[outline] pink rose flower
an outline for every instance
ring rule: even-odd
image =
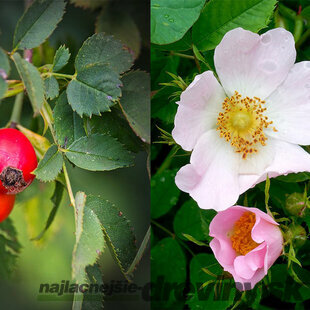
[[[241,28],[228,31],[215,50],[214,59],[215,66],[220,82],[215,78],[213,72],[208,71],[196,76],[194,80],[181,95],[172,134],[174,139],[184,150],[193,151],[188,165],[181,168],[176,177],[176,184],[183,191],[189,193],[201,208],[222,211],[235,204],[240,194],[266,179],[267,173],[270,178],[285,174],[310,171],[310,155],[298,145],[310,145],[310,62],[306,61],[294,64],[296,56],[295,43],[291,33],[281,28],[270,30],[261,36]]]
[[[210,246],[216,258],[222,267],[233,276],[237,287],[240,291],[253,289],[256,284],[266,275],[268,270],[281,254],[283,246],[283,237],[277,223],[267,214],[256,208],[249,208],[241,206],[233,206],[226,210],[218,213],[214,218],[210,224],[210,236],[215,238],[210,242]]]

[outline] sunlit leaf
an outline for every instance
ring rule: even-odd
[[[181,1],[177,0],[151,0],[151,42],[158,44],[167,44],[175,42],[183,37],[188,30],[194,23],[198,18],[201,10],[206,0],[185,0]]]
[[[205,6],[198,20],[193,27],[193,36],[192,34],[193,41],[200,51],[210,50],[216,47],[227,32],[237,27],[241,27],[249,31],[257,32],[261,29],[266,27],[268,24],[275,7],[277,0],[245,0],[241,1],[229,0],[211,0]]]

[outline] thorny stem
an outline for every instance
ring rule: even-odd
[[[63,170],[67,186],[68,193],[70,198],[70,201],[73,207],[76,208],[75,201],[75,200],[72,189],[71,184],[67,170],[65,163],[64,161],[63,166]]]

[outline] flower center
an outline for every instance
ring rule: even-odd
[[[263,106],[266,102],[257,97],[251,98],[247,97],[243,98],[236,90],[235,94],[229,98],[225,98],[222,107],[223,111],[219,113],[217,125],[217,129],[222,137],[233,146],[236,152],[242,154],[242,158],[246,159],[248,154],[257,153],[259,145],[265,146],[267,138],[264,133],[263,130],[269,127],[274,122],[268,121],[268,117],[263,114],[267,109]],[[273,131],[278,131],[274,128],[273,126]]]
[[[231,232],[230,238],[232,243],[232,247],[236,252],[239,255],[245,255],[249,252],[256,248],[259,244],[254,241],[251,236],[251,232],[256,220],[256,217],[254,213],[250,212],[245,212],[239,219],[235,224],[232,233]]]

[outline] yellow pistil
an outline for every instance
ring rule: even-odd
[[[251,98],[247,97],[243,98],[236,90],[235,94],[229,98],[227,97],[222,104],[223,111],[219,113],[217,125],[217,128],[220,132],[220,136],[232,145],[237,153],[241,153],[243,159],[246,159],[248,154],[257,153],[259,145],[265,146],[267,138],[263,131],[265,129],[269,127],[273,122],[268,120],[268,117],[263,114],[267,109],[263,106],[266,102],[257,97]],[[276,131],[276,130],[273,126],[273,130]]]
[[[230,237],[232,243],[232,247],[236,252],[239,255],[245,255],[252,250],[258,246],[259,244],[254,241],[251,236],[251,232],[256,220],[256,217],[254,213],[250,212],[245,212],[239,219],[235,224],[232,233]]]

